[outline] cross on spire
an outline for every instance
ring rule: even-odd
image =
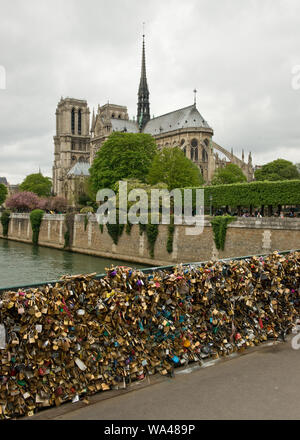
[[[196,88],[193,90],[194,94],[194,105],[196,105],[196,96],[197,92]]]

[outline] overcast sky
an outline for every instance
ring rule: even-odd
[[[293,70],[300,66],[300,0],[118,0],[110,1],[104,0],[0,0],[0,64],[6,71],[6,90],[0,90],[0,176],[7,176],[9,183],[20,183],[27,174],[38,171],[39,167],[45,175],[52,176],[53,148],[53,136],[55,132],[55,110],[61,96],[87,99],[90,109],[109,102],[127,106],[130,118],[136,114],[137,92],[140,74],[142,39],[142,22],[145,21],[147,75],[150,92],[151,114],[157,116],[193,103],[193,88],[197,88],[197,108],[214,130],[214,141],[240,156],[243,147],[247,156],[251,149],[254,164],[262,164],[280,157],[300,163],[300,87],[293,87]],[[3,84],[3,69],[0,68],[0,89]]]

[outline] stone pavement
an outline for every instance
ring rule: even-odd
[[[157,376],[151,378],[151,385],[147,379],[143,382],[134,383],[132,392],[125,390],[103,392],[89,398],[90,404],[86,405],[82,402],[65,404],[57,408],[45,410],[27,419],[34,420],[162,420],[239,419],[300,419],[300,350],[292,349],[290,340],[293,334],[286,343],[268,343],[262,346],[247,350],[243,354],[213,362],[206,363],[206,368],[195,365],[184,369],[176,370],[175,378]]]

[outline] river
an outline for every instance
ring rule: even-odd
[[[0,239],[0,287],[4,287],[55,280],[66,274],[98,273],[105,273],[105,267],[111,267],[111,265],[119,265],[132,266],[138,268],[147,267],[146,265],[116,260],[76,253],[23,243],[4,239]]]

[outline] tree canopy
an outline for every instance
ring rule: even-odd
[[[14,194],[7,199],[6,202],[6,206],[11,209],[18,212],[28,212],[34,209],[40,208],[41,199],[34,193],[32,192],[22,191],[24,192],[19,192]]]
[[[175,188],[191,187],[200,185],[204,183],[199,167],[186,157],[179,147],[175,147],[173,148],[164,148],[156,154],[150,168],[147,180],[152,185],[159,183],[165,183],[167,186],[169,191]]]
[[[7,194],[7,189],[5,185],[4,184],[0,184],[0,207],[3,204],[6,198]]]
[[[123,133],[117,132],[111,134],[98,151],[90,169],[90,177],[89,181],[92,190],[95,194],[100,188],[112,188],[117,181],[122,180],[126,180],[131,178],[140,180],[144,183],[154,156],[157,150],[156,144],[154,139],[150,134],[136,133]]]
[[[262,166],[262,168],[255,170],[255,179],[259,181],[267,180],[268,181],[277,181],[298,179],[300,178],[300,174],[296,166],[292,162],[282,159],[278,159],[273,161]]]
[[[51,195],[51,191],[52,183],[50,178],[49,177],[45,177],[40,173],[35,173],[37,174],[32,174],[28,175],[20,185],[19,187],[20,191],[27,191],[32,192],[38,195],[39,196],[49,197]]]
[[[232,163],[228,164],[223,168],[218,168],[215,173],[212,181],[212,185],[228,184],[246,182],[247,180],[246,176],[244,175],[242,171],[236,164],[230,164]]]

